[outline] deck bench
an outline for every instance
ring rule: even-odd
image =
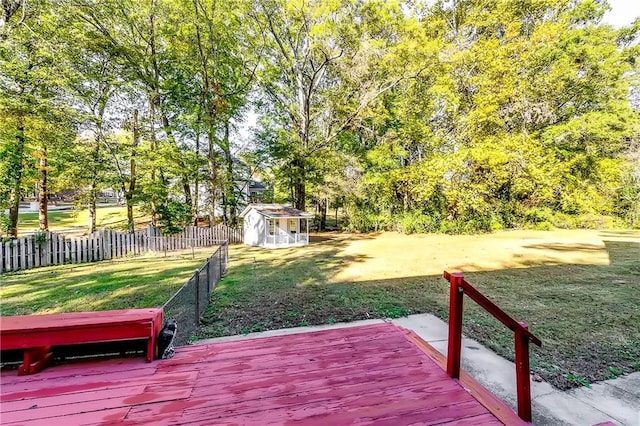
[[[163,325],[163,308],[152,308],[150,309],[137,309],[34,315],[0,317],[0,350],[23,350],[23,361],[18,370],[18,375],[34,374],[46,367],[52,357],[51,346],[147,339],[146,361],[150,362],[155,358],[156,339]]]

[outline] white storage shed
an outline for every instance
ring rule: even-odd
[[[240,215],[244,221],[244,244],[269,248],[275,248],[307,245],[309,241],[309,220],[315,216],[291,207],[278,204],[249,204]]]

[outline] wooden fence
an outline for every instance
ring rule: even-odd
[[[103,229],[82,237],[69,237],[49,232],[23,237],[0,244],[0,272],[16,271],[51,265],[84,263],[136,255],[147,252],[180,250],[195,247],[204,247],[217,245],[224,241],[235,243],[243,241],[242,228],[231,228],[223,224],[212,227],[188,227],[181,234],[162,236],[157,228],[152,227],[132,233],[122,233],[107,229]]]

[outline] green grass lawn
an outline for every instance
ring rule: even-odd
[[[64,232],[65,235],[82,235],[88,231],[89,215],[88,209],[81,210],[52,210],[48,211],[49,227],[50,231],[55,232]],[[97,227],[108,227],[114,229],[125,229],[127,217],[125,206],[105,206],[103,207],[98,207],[96,212],[97,218]],[[24,212],[19,214],[18,230],[20,235],[37,232],[39,228],[38,212]],[[134,221],[137,223],[143,222],[148,218],[137,209],[134,209]]]
[[[288,327],[430,312],[446,319],[448,307],[448,283],[441,278],[442,270],[465,271],[468,281],[518,320],[526,321],[543,342],[543,348],[532,348],[532,369],[554,385],[563,388],[614,377],[640,368],[640,231],[516,231],[470,236],[381,234],[377,235],[321,234],[308,247],[273,250],[236,246],[231,247],[228,274],[219,285],[204,318],[199,337],[210,337]],[[465,305],[465,332],[505,357],[513,359],[513,335],[504,327],[466,298]]]
[[[212,252],[213,248],[203,248],[195,250],[195,259],[191,258],[190,251],[169,253],[166,258],[161,255],[148,255],[94,263],[54,266],[0,275],[0,312],[2,316],[101,310],[154,307],[163,305],[205,261]]]

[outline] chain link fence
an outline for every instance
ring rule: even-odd
[[[191,277],[163,306],[165,319],[175,318],[177,322],[178,328],[174,342],[176,346],[188,343],[189,337],[194,334],[199,325],[200,319],[208,304],[213,291],[225,272],[228,261],[228,242],[224,241],[207,260],[201,268],[195,271]]]

